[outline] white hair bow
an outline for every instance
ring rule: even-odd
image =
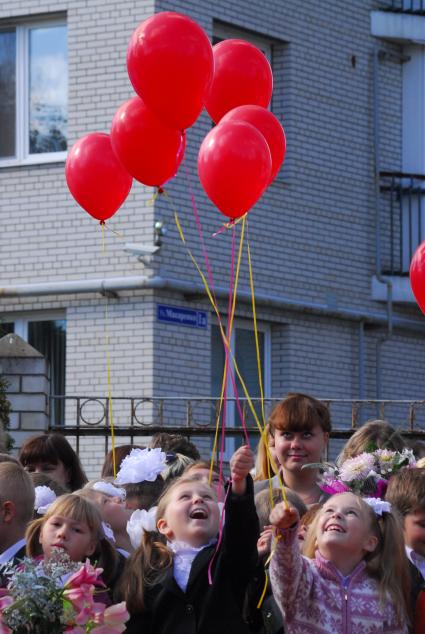
[[[55,501],[57,497],[54,491],[49,487],[44,485],[40,485],[35,487],[35,493],[34,508],[39,515],[44,515],[53,502]]]
[[[363,498],[366,503],[373,508],[376,515],[382,516],[383,513],[391,513],[391,504],[378,498],[374,498],[368,497],[370,498]]]
[[[125,459],[121,463],[120,469],[116,477],[115,483],[123,485],[133,483],[140,483],[144,481],[155,481],[158,475],[163,471],[166,466],[166,453],[159,448],[149,449],[143,449],[134,448]]]
[[[136,548],[140,546],[144,530],[145,531],[156,531],[156,515],[157,507],[155,506],[147,511],[143,509],[139,509],[133,512],[127,524],[126,529],[133,547]]]

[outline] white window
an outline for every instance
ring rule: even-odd
[[[43,355],[48,362],[50,370],[50,395],[61,396],[65,395],[65,370],[66,348],[66,320],[64,315],[60,313],[40,313],[36,315],[4,317],[0,322],[0,336],[10,333],[15,333],[26,341]],[[55,425],[64,424],[64,399],[52,399],[50,413],[50,424]]]
[[[27,164],[62,160],[66,159],[67,141],[68,64],[67,45],[67,30],[66,21],[60,20],[16,24],[10,26],[0,23],[0,167],[21,164]]]
[[[258,373],[257,357],[254,332],[251,324],[236,321],[233,328],[230,344],[232,353],[247,389],[250,398],[254,401],[257,416],[261,423],[261,397]],[[225,351],[219,327],[218,325],[212,324],[211,329],[211,397],[219,398],[221,391],[225,361]],[[258,325],[258,333],[262,382],[263,386],[264,398],[270,398],[271,387],[271,351],[270,328],[266,325]],[[238,409],[234,399],[235,395],[231,378],[229,373],[227,379],[226,427],[241,427],[241,421]],[[245,401],[245,395],[239,380],[234,372],[237,393],[246,414],[245,421],[248,427],[257,427],[253,415]],[[243,434],[235,438],[226,438],[226,460],[231,454],[243,442]]]

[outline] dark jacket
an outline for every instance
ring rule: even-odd
[[[146,593],[147,608],[143,613],[132,615],[126,630],[127,634],[247,634],[249,630],[242,617],[243,604],[246,588],[255,568],[257,560],[257,552],[256,545],[259,534],[258,520],[254,504],[252,479],[249,475],[246,494],[242,496],[228,495],[222,542],[216,555],[216,545],[205,548],[197,554],[193,562],[186,591],[182,591],[174,579],[172,566],[168,568],[163,578]],[[213,556],[212,573],[212,586],[208,580],[208,567]]]

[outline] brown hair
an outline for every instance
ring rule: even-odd
[[[68,486],[71,491],[81,488],[87,482],[87,478],[82,468],[79,458],[69,443],[63,435],[57,433],[40,435],[27,439],[22,446],[19,452],[19,461],[24,467],[28,467],[40,462],[47,462],[56,465],[61,461],[69,475],[69,481]]]
[[[59,496],[49,508],[44,516],[31,522],[26,532],[27,552],[28,557],[35,557],[42,554],[42,548],[39,540],[41,529],[47,520],[57,514],[86,524],[96,541],[96,548],[90,559],[103,569],[102,579],[109,586],[116,578],[118,566],[118,555],[115,549],[105,537],[103,533],[102,520],[99,510],[93,503],[78,494],[73,493]]]
[[[281,502],[283,498],[281,489],[274,488],[271,492],[268,487],[262,490],[255,495],[255,505],[261,531],[263,527],[270,524],[269,517],[273,506]],[[307,508],[302,500],[294,491],[286,489],[285,492],[287,500],[291,506],[295,507],[301,518],[307,512]]]
[[[331,430],[331,421],[329,412],[327,408],[323,403],[311,396],[300,393],[290,393],[287,397],[275,406],[269,418],[270,433],[273,434],[275,429],[286,431],[299,432],[310,430],[318,424],[324,432],[329,433]]]
[[[367,554],[364,559],[367,571],[370,576],[378,581],[380,600],[384,604],[389,596],[396,611],[400,626],[406,622],[410,615],[410,598],[411,580],[405,548],[401,521],[397,511],[385,512],[380,516],[375,513],[372,507],[359,496],[353,493],[356,498],[360,508],[364,511],[370,521],[371,532],[378,538],[378,545],[374,551]],[[319,511],[316,515],[307,534],[302,551],[304,555],[310,558],[314,558],[317,547],[316,539],[318,525],[323,511]]]
[[[131,499],[135,499],[138,509],[143,509],[147,510],[154,506],[164,489],[165,483],[162,476],[158,475],[154,481],[144,481],[140,483],[130,483],[119,486],[126,490],[126,501],[130,501]]]
[[[419,468],[404,468],[390,478],[386,494],[386,498],[397,510],[403,517],[421,510],[425,510],[425,469]]]
[[[68,491],[60,484],[55,480],[46,474],[42,473],[36,473],[34,472],[29,474],[34,485],[34,487],[41,486],[47,486],[53,490],[57,497],[68,493]]]
[[[337,464],[342,464],[346,459],[355,457],[364,452],[379,449],[388,449],[394,451],[402,451],[406,445],[401,435],[385,420],[375,420],[367,422],[363,425],[352,435],[343,448],[341,453],[337,460]]]
[[[105,455],[103,466],[102,465],[101,478],[103,479],[107,477],[115,477],[114,470],[114,464],[113,455],[115,452],[115,463],[116,471],[118,472],[122,461],[128,456],[133,449],[145,449],[145,446],[126,444],[115,447],[113,451],[112,449]]]
[[[145,607],[145,594],[148,588],[157,583],[165,573],[167,569],[171,567],[173,562],[173,555],[166,545],[164,537],[160,533],[144,531],[140,546],[128,557],[117,591],[117,598],[125,601],[130,614],[140,613]],[[199,482],[195,478],[184,477],[172,480],[159,499],[156,515],[156,522],[164,516],[172,494],[175,488],[188,483]]]
[[[0,503],[3,504],[8,501],[12,502],[15,507],[16,519],[19,524],[24,526],[32,519],[34,508],[34,503],[35,495],[33,483],[28,473],[20,465],[13,462],[5,461],[0,464]]]
[[[171,434],[164,432],[158,432],[152,436],[150,447],[153,448],[160,448],[167,453],[177,453],[185,455],[195,461],[200,459],[200,454],[196,446],[187,438],[180,434]]]

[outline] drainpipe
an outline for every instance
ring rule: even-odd
[[[132,291],[138,292],[146,290],[168,291],[183,294],[187,300],[206,300],[205,288],[202,283],[161,276],[128,276],[122,277],[99,279],[91,279],[12,285],[0,287],[0,301],[5,298],[12,298],[17,299],[30,297],[71,295],[88,293],[92,294],[99,293],[103,295],[113,293],[116,297],[119,292]],[[258,306],[276,309],[280,311],[285,310],[316,315],[323,317],[337,318],[357,322],[362,321],[366,324],[374,324],[385,327],[388,323],[388,316],[385,312],[339,307],[331,307],[327,304],[293,299],[285,296],[258,290],[255,295]],[[392,317],[394,327],[418,333],[425,334],[425,322],[402,317]],[[251,305],[251,293],[247,290],[239,289],[238,294],[238,301],[247,305]],[[216,297],[221,300],[228,301],[228,288],[215,286]]]
[[[374,153],[375,175],[375,275],[378,282],[385,284],[387,288],[387,331],[385,335],[379,338],[376,344],[376,399],[382,399],[382,348],[383,344],[390,340],[393,332],[393,289],[391,280],[382,274],[381,239],[381,216],[380,173],[381,169],[380,162],[380,121],[379,117],[380,107],[380,102],[379,61],[386,54],[375,46],[373,58],[373,113],[374,135]]]

